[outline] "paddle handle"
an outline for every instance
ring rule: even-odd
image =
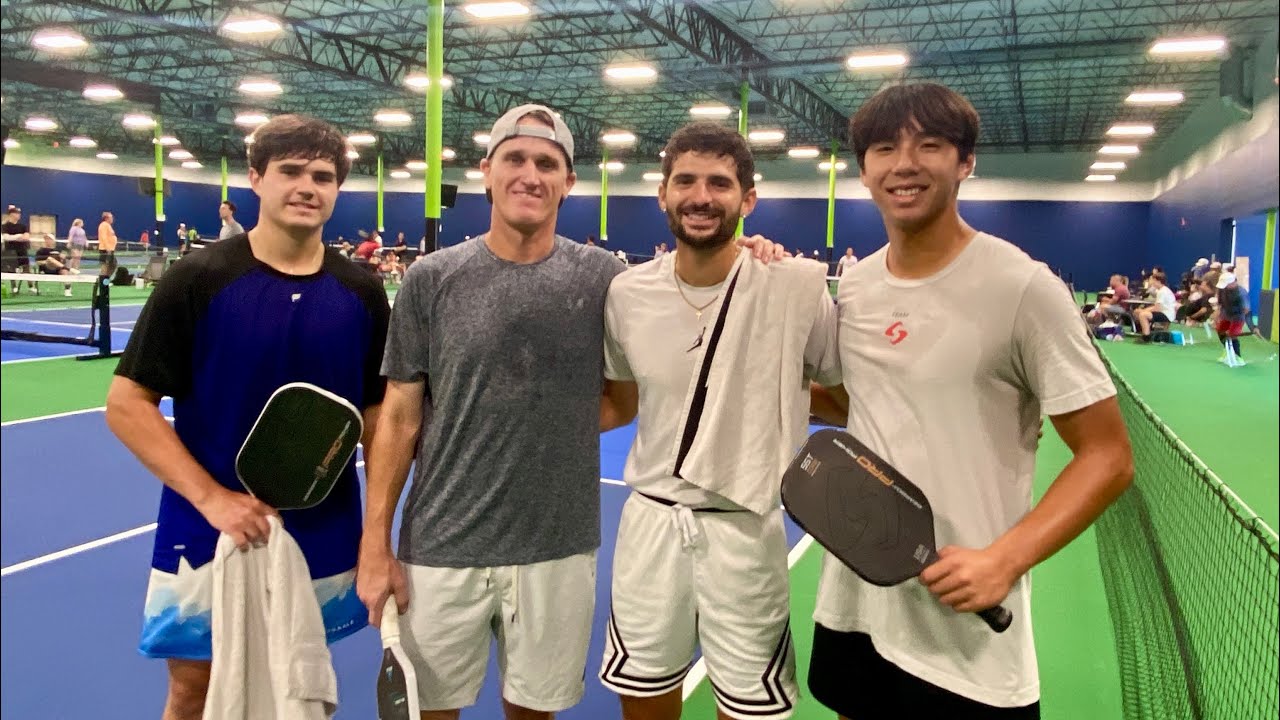
[[[398,642],[401,633],[398,607],[394,595],[389,595],[384,604],[380,625],[380,633],[384,648]]]
[[[977,613],[988,625],[991,629],[997,633],[1002,633],[1009,627],[1013,620],[1013,616],[1011,612],[1002,606],[997,606],[983,610]]]

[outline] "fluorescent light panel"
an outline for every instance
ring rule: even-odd
[[[1120,137],[1148,137],[1154,134],[1155,130],[1153,126],[1149,124],[1137,123],[1122,123],[1111,126],[1106,132],[1107,136]]]
[[[96,141],[91,138],[82,136],[77,136],[69,139],[68,143],[70,146],[78,148],[92,148],[97,146]]]
[[[83,91],[83,96],[87,99],[98,101],[108,101],[121,99],[124,95],[119,89],[110,85],[97,84],[86,86]]]
[[[118,154],[111,152],[100,152],[95,156],[99,159],[104,160],[114,160],[118,159]]]
[[[143,129],[155,127],[155,120],[147,115],[137,114],[129,114],[124,117],[122,122],[125,127],[136,129]]]
[[[1117,177],[1113,174],[1090,174],[1085,177],[1085,182],[1114,182]]]
[[[652,65],[641,63],[626,63],[607,66],[604,71],[605,75],[611,80],[637,82],[651,80],[657,77],[657,71]]]
[[[820,150],[816,147],[793,147],[788,150],[788,156],[794,159],[811,159],[819,156]]]
[[[39,132],[54,130],[58,127],[58,123],[51,119],[45,117],[35,116],[27,119],[24,123],[24,127],[28,130]]]
[[[872,53],[852,54],[846,61],[846,65],[851,69],[878,69],[900,67],[908,64],[908,55],[898,52],[883,52],[881,53]]]
[[[785,139],[785,132],[781,130],[771,129],[763,130],[750,131],[748,134],[748,140],[752,142],[761,143],[771,143],[780,142]]]
[[[87,42],[84,37],[70,30],[47,30],[38,32],[32,39],[32,43],[37,47],[48,50],[68,50],[81,48],[86,46]]]
[[[484,175],[483,171],[477,170],[467,170],[464,175],[467,179],[474,180],[478,180],[483,179]]]
[[[616,130],[607,132],[601,136],[601,140],[605,143],[611,145],[624,145],[636,142],[636,136],[628,131]]]
[[[412,122],[412,116],[407,112],[395,110],[386,110],[377,112],[374,116],[374,120],[380,124],[389,125],[406,125]]]
[[[1093,163],[1088,169],[1102,171],[1102,170],[1117,171],[1125,170],[1127,166],[1125,162],[1119,161],[1099,161]]]
[[[264,95],[270,95],[282,93],[282,88],[279,84],[272,80],[262,79],[243,80],[238,87],[240,91],[247,94]]]
[[[222,27],[224,31],[235,34],[246,35],[259,35],[279,32],[283,27],[281,23],[271,18],[261,17],[257,18],[241,18],[225,22]]]
[[[1186,95],[1179,91],[1134,91],[1124,100],[1127,104],[1144,106],[1167,105],[1175,105],[1184,101]]]
[[[828,171],[831,169],[831,165],[830,161],[824,161],[818,164],[819,170]],[[847,169],[847,163],[844,161],[837,161],[834,168],[838,171],[843,171]]]
[[[480,2],[463,4],[462,8],[465,12],[475,18],[484,20],[528,16],[531,9],[525,4],[518,2],[503,1],[505,2]]]
[[[1140,152],[1140,148],[1135,145],[1103,145],[1098,152],[1101,155],[1137,156]]]
[[[264,114],[258,113],[241,113],[235,117],[234,122],[239,125],[249,127],[255,127],[264,124],[269,121],[269,117]]]
[[[1151,54],[1161,56],[1199,56],[1216,54],[1225,50],[1227,44],[1225,38],[1214,36],[1209,37],[1171,39],[1158,41],[1148,50]]]
[[[645,172],[642,176],[642,180],[650,182],[659,182],[663,180],[663,174],[660,172]]]
[[[732,113],[732,109],[725,105],[717,104],[703,104],[691,107],[689,111],[690,115],[697,117],[703,117],[724,118],[729,117]]]

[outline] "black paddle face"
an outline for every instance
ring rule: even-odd
[[[811,436],[783,476],[781,497],[789,514],[824,547],[869,583],[887,587],[915,577],[936,558],[932,508],[922,492],[848,433],[825,428]]]
[[[412,712],[406,675],[399,659],[391,648],[385,648],[377,683],[378,720],[419,720],[416,713]],[[412,691],[417,692],[415,687]]]
[[[313,507],[323,501],[340,477],[360,440],[363,421],[358,410],[344,399],[309,384],[292,383],[282,387],[273,394],[241,448],[236,461],[237,474],[242,483],[255,497],[277,509],[296,509]]]

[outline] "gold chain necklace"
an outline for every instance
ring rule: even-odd
[[[719,292],[708,302],[701,306],[697,306],[686,297],[683,291],[682,285],[677,273],[678,257],[673,263],[673,277],[679,293],[682,299],[689,307],[695,311],[697,319],[700,321],[704,311],[719,298]]]

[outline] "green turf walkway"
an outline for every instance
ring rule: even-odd
[[[72,357],[7,363],[0,366],[0,420],[7,421],[104,406],[106,392],[118,360],[114,358],[98,360],[78,361]],[[57,393],[48,389],[56,384]]]
[[[1277,438],[1280,434],[1280,361],[1274,359],[1278,346],[1253,336],[1241,338],[1241,352],[1247,364],[1233,369],[1216,362],[1223,348],[1205,337],[1203,329],[1193,329],[1196,345],[1140,344],[1131,341],[1103,343],[1104,352],[1137,393],[1206,465],[1273,529],[1280,529],[1280,466],[1277,462]]]

